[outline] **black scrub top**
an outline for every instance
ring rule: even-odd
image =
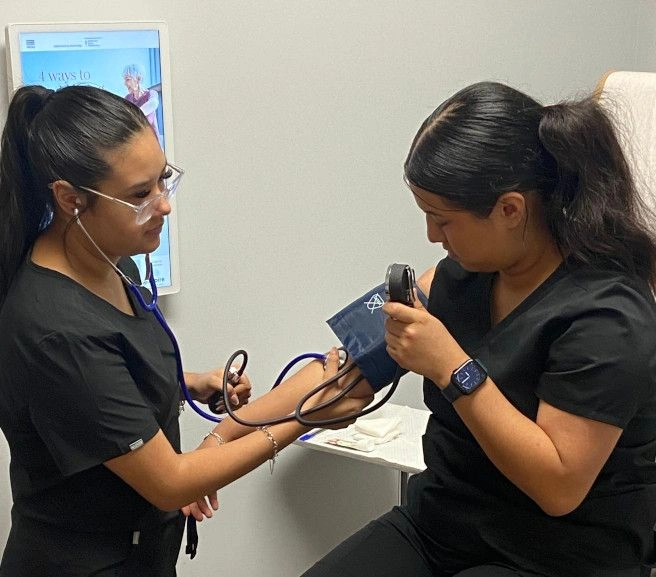
[[[469,355],[481,360],[499,389],[520,412],[535,421],[540,399],[562,410],[623,428],[622,436],[582,504],[568,516],[550,517],[496,469],[436,385],[426,378],[423,399],[432,412],[423,441],[427,474],[416,482],[414,494],[409,496],[411,513],[424,530],[475,559],[478,555],[551,576],[618,576],[621,569],[635,568],[653,546],[653,527],[656,515],[656,305],[647,285],[611,271],[564,263],[499,324],[491,327],[490,302],[493,274],[469,273],[448,257],[439,264],[430,290],[429,311],[440,320]]]
[[[129,486],[102,465],[105,461],[139,448],[161,429],[176,451],[180,452],[178,417],[180,400],[173,347],[165,333],[151,313],[143,311],[129,292],[135,316],[126,315],[64,275],[36,265],[28,260],[19,271],[0,313],[0,426],[8,441],[11,453],[10,476],[14,504],[11,515],[16,526],[61,530],[62,534],[95,534],[89,543],[123,539],[143,524],[144,519],[165,521],[171,515],[161,514]],[[78,546],[61,542],[61,548]],[[10,536],[8,548],[16,545]]]

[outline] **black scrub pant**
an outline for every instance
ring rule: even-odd
[[[133,544],[133,532],[131,528],[117,533],[83,533],[70,529],[45,524],[35,520],[24,518],[12,511],[12,526],[0,566],[0,577],[175,577],[177,560],[184,527],[184,518],[180,512],[167,515],[164,521],[159,514],[146,515],[137,528],[140,532],[138,544]]]
[[[537,574],[495,564],[489,564],[481,560],[481,565],[476,565],[476,559],[462,560],[462,553],[451,551],[436,543],[427,542],[427,537],[420,534],[409,515],[402,508],[396,507],[393,510],[367,525],[338,546],[304,573],[301,577],[509,577],[543,577]]]
[[[304,573],[303,577],[546,577],[534,569],[527,569],[499,551],[477,529],[479,512],[474,508],[466,508],[444,497],[442,484],[434,478],[429,469],[410,478],[408,490],[408,504],[404,507],[397,507],[357,532],[335,548]],[[597,568],[595,575],[607,577],[640,577],[644,574],[639,566],[627,569]],[[591,567],[583,571],[568,565],[559,572],[554,566],[554,572],[560,577],[578,577],[582,574],[593,575]],[[433,519],[436,525],[431,524],[428,531],[414,521],[422,518]],[[517,547],[522,547],[522,538],[518,536]],[[526,565],[538,560],[527,557]],[[522,563],[521,549],[515,552]],[[554,561],[560,552],[553,550]],[[541,556],[550,549],[542,548]]]

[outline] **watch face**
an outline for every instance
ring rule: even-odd
[[[478,387],[487,378],[487,374],[480,364],[473,360],[469,360],[465,365],[460,368],[453,376],[453,381],[464,394],[468,394]]]

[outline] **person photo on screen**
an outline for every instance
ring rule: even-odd
[[[405,161],[403,176],[424,218],[429,242],[440,244],[447,255],[419,280],[429,286],[428,306],[385,303],[387,352],[404,368],[424,376],[424,400],[431,413],[422,443],[426,470],[409,478],[407,505],[397,507],[354,534],[304,573],[304,577],[366,576],[395,577],[640,577],[642,563],[653,551],[656,514],[656,242],[653,217],[639,196],[612,122],[594,97],[544,106],[522,92],[497,82],[482,82],[464,88],[442,103],[420,126]]]
[[[144,305],[150,293],[127,277],[135,267],[129,256],[150,253],[158,246],[164,221],[183,172],[168,162],[143,111],[126,99],[96,87],[70,86],[54,91],[38,86],[18,88],[11,100],[1,142],[0,163],[0,426],[9,444],[12,497],[11,528],[0,566],[1,577],[175,576],[186,513],[209,517],[217,506],[216,491],[270,459],[308,429],[294,420],[250,428],[228,418],[212,428],[194,451],[180,452],[178,369],[173,343],[164,327]],[[338,374],[338,351],[332,347],[325,360],[309,362],[272,391],[247,404],[251,386],[245,374],[227,394],[243,419],[258,421],[290,414],[304,395],[322,381]],[[339,380],[305,403],[304,408],[316,407],[315,418],[347,418],[372,400],[343,397],[329,407],[318,406],[342,391]],[[223,369],[185,375],[192,398],[206,403],[222,386]]]
[[[164,148],[163,137],[161,133],[157,116],[157,111],[160,105],[160,98],[158,92],[151,88],[145,88],[141,85],[145,75],[144,67],[140,64],[129,64],[124,67],[123,72],[123,80],[128,92],[125,96],[126,99],[140,108],[148,120],[159,141],[160,145]]]

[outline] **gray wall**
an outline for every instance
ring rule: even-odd
[[[39,2],[2,0],[0,27],[10,22],[83,20],[164,19],[170,27],[176,162],[187,170],[178,201],[183,292],[166,298],[165,310],[179,338],[188,370],[219,366],[235,348],[246,347],[252,360],[248,368],[258,395],[266,391],[272,378],[291,356],[305,350],[324,350],[335,341],[323,320],[366,289],[382,281],[386,266],[392,261],[410,262],[420,272],[441,257],[441,249],[427,243],[422,219],[400,177],[404,155],[419,124],[444,98],[470,82],[486,79],[507,82],[547,102],[588,93],[608,69],[654,70],[656,63],[656,5],[650,0],[453,1],[439,0],[241,0],[178,2],[172,0]],[[265,466],[220,492],[221,513],[200,527],[200,551],[195,561],[181,560],[180,575],[293,576],[370,518],[387,510],[395,502],[397,478],[391,471],[291,447],[282,454],[273,477]],[[3,444],[0,455],[0,544],[5,540],[9,525],[8,451]],[[210,426],[189,412],[183,416],[186,448],[192,448]],[[421,406],[419,380],[406,376],[393,401]],[[0,112],[6,113],[6,92],[0,85]]]

